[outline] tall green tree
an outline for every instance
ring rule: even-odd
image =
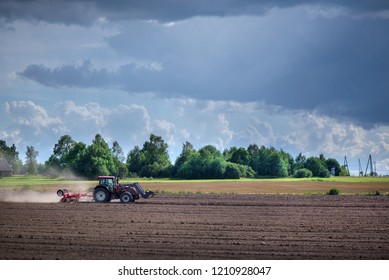
[[[46,170],[46,174],[56,177],[62,175],[68,176],[75,175],[85,175],[84,162],[87,158],[86,153],[86,144],[79,142],[74,141],[69,135],[64,135],[59,138],[53,149],[53,153],[45,163]]]
[[[96,134],[96,135],[91,145],[87,147],[86,155],[83,159],[82,164],[85,169],[85,175],[92,178],[101,175],[115,175],[119,172],[116,168],[112,154],[110,149],[108,145],[105,141],[100,134]]]
[[[192,146],[185,143],[183,149],[183,151],[178,159],[177,159],[175,167],[177,171],[176,178],[187,179],[237,179],[243,177],[254,177],[255,172],[249,166],[241,164],[230,162],[227,161],[229,150],[225,150],[222,155],[213,145],[207,145],[203,147],[198,151],[193,150]]]
[[[172,171],[172,175],[175,177],[177,176],[177,172],[190,157],[196,152],[193,146],[190,142],[186,141],[183,145],[182,150],[180,154],[177,158],[173,167]]]
[[[206,179],[219,179],[223,178],[226,166],[226,162],[222,154],[217,148],[212,145],[207,145],[199,149],[198,154],[199,155],[194,165],[196,168],[200,169],[199,171],[201,178]]]
[[[183,160],[178,163],[180,164],[176,166],[177,171],[175,176],[178,178],[183,179],[199,179],[203,177],[203,171],[205,171],[201,168],[202,166],[202,160],[198,152],[194,151],[187,157]]]
[[[117,141],[114,141],[111,148],[111,154],[112,154],[116,170],[121,177],[126,177],[127,171],[126,173],[127,168],[125,163],[124,162],[125,159],[123,151],[121,147]]]
[[[126,162],[127,164],[128,170],[131,176],[138,176],[143,162],[141,154],[141,148],[140,150],[139,146],[135,146],[134,149],[133,149],[128,153]]]
[[[118,160],[119,162],[123,162],[125,160],[122,148],[121,147],[117,141],[114,141],[112,145],[111,152],[114,158]]]
[[[27,146],[26,151],[26,170],[28,174],[33,175],[37,174],[37,158],[39,154],[39,152],[35,150],[36,149],[32,146]]]
[[[19,157],[19,153],[16,148],[15,144],[12,144],[12,146],[7,146],[6,141],[2,140],[0,140],[0,158],[4,158],[7,160],[8,164],[10,164],[13,170],[14,174],[19,174],[21,171],[22,166],[22,162]]]
[[[295,170],[301,169],[304,168],[306,160],[306,157],[301,153],[300,153],[296,156],[295,161]]]
[[[127,160],[129,171],[135,173],[139,176],[144,177],[170,177],[171,173],[171,164],[168,153],[168,145],[164,141],[161,136],[157,136],[153,134],[151,134],[148,141],[144,142],[142,149],[139,150],[139,147],[135,147],[134,150],[130,151],[128,155]]]
[[[206,158],[218,158],[222,157],[222,153],[218,150],[217,149],[217,148],[212,145],[207,145],[199,149],[199,151],[198,151],[201,157],[205,159]]]
[[[67,168],[68,168],[77,175],[85,176],[86,175],[84,171],[84,164],[87,159],[89,155],[87,153],[87,147],[85,143],[81,142],[76,142],[69,151],[67,155],[69,157],[67,161],[68,161],[68,165]]]
[[[259,147],[255,144],[251,144],[247,150],[250,155],[250,167],[255,171],[258,176],[268,177],[285,177],[289,175],[289,168],[290,170],[289,161],[289,156],[282,151],[278,151],[273,147],[267,148],[264,146]]]
[[[250,167],[257,173],[259,172],[257,172],[260,168],[260,161],[261,163],[260,156],[260,150],[258,145],[254,144],[250,144],[247,149],[248,152],[250,156]]]
[[[282,156],[280,152],[273,148],[269,148],[271,149],[264,149],[261,159],[262,161],[260,166],[261,166],[260,172],[258,174],[262,174],[262,176],[279,177],[287,177],[288,175],[288,164],[284,158]]]
[[[53,149],[53,153],[50,157],[46,163],[46,164],[52,168],[55,168],[59,172],[69,167],[69,163],[72,161],[72,157],[70,157],[70,153],[76,143],[69,135],[62,135]]]
[[[248,151],[245,149],[241,147],[242,148],[235,148],[231,154],[231,156],[229,160],[231,162],[244,165],[249,165],[251,160],[251,157]]]
[[[287,167],[288,175],[290,176],[294,175],[295,170],[295,161],[291,154],[290,154],[286,152],[281,149],[280,154],[282,157],[284,161],[287,165]]]

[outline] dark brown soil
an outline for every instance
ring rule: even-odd
[[[389,196],[318,196],[282,195],[188,195],[161,194],[149,200],[142,199],[133,204],[123,204],[115,202],[100,204],[90,202],[65,204],[57,203],[28,203],[0,202],[0,259],[389,259]]]

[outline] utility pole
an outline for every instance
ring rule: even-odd
[[[369,176],[374,176],[373,167],[372,158],[370,153],[367,164],[365,171],[365,175],[364,175],[366,178],[367,174],[367,170],[370,165],[370,171]]]
[[[347,176],[350,176],[349,168],[348,165],[347,158],[345,155],[344,160],[344,166],[347,171]]]

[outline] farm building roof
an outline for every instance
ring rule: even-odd
[[[7,172],[13,172],[13,169],[12,168],[4,158],[0,158],[0,171]]]

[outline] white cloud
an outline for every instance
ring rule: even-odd
[[[176,128],[176,126],[174,123],[166,121],[167,120],[158,120],[157,118],[154,122],[154,134],[160,135],[164,135],[165,140],[168,145],[171,146],[176,144],[175,139],[179,138],[179,133]]]
[[[21,144],[21,143],[23,139],[22,138],[20,129],[17,128],[17,129],[9,131],[1,131],[0,134],[0,139],[5,140],[13,144],[17,145]]]
[[[293,146],[302,152],[310,151],[315,154],[324,153],[335,155],[341,155],[348,154],[351,156],[356,156],[366,149],[366,131],[361,127],[351,123],[343,123],[327,116],[320,115],[316,113],[303,112],[299,112],[293,117],[291,114],[291,118],[288,122],[290,126],[289,132],[284,135],[280,136],[280,140],[289,146]]]
[[[350,11],[344,7],[338,6],[317,5],[310,5],[305,7],[307,13],[309,18],[312,19],[316,19],[321,17],[327,19],[331,19],[342,16],[345,17],[350,15]]]
[[[89,103],[83,106],[78,106],[72,101],[66,101],[62,104],[64,112],[63,112],[66,117],[72,116],[76,119],[86,121],[91,121],[97,126],[104,126],[108,123],[106,122],[107,116],[111,114],[111,111],[107,108],[101,107],[100,104],[93,102],[94,103]]]
[[[46,111],[42,106],[37,105],[31,101],[14,101],[10,102],[5,102],[5,112],[13,118],[13,122],[20,125],[29,127],[34,128],[34,133],[37,134],[41,133],[42,129],[46,128],[55,127],[62,124],[61,118],[55,117],[50,117]]]
[[[370,153],[381,170],[388,170],[389,146],[389,127],[381,126],[369,131],[352,123],[339,122],[336,119],[310,112],[296,111],[283,111],[276,108],[253,103],[248,106],[244,103],[232,102],[197,101],[190,99],[149,99],[142,105],[128,97],[118,103],[101,101],[82,103],[68,100],[53,106],[43,106],[30,101],[17,101],[5,102],[3,107],[5,115],[15,120],[12,129],[1,128],[0,137],[18,145],[36,145],[44,162],[51,153],[51,148],[63,134],[68,134],[76,140],[89,144],[96,133],[100,133],[109,143],[115,140],[121,145],[126,153],[136,145],[141,146],[151,133],[161,136],[168,144],[172,162],[181,151],[183,142],[190,141],[197,149],[210,144],[221,150],[235,146],[246,147],[250,144],[272,146],[290,153],[295,157],[300,151],[307,156],[316,156],[322,153],[327,157],[335,157],[342,165],[344,156],[348,157],[351,169],[358,170],[358,159],[362,159],[362,166]]]
[[[149,135],[153,130],[153,120],[145,106],[133,103],[127,104],[119,104],[110,100],[106,102],[90,102],[83,104],[76,105],[74,101],[70,100],[58,103],[55,107],[58,113],[64,121],[64,127],[68,128],[68,134],[77,136],[77,141],[83,141],[87,143],[93,138],[96,133],[100,134],[105,138],[107,142],[118,141],[126,150],[135,145],[141,145],[142,141],[146,140]]]
[[[161,130],[168,134],[175,130],[176,126],[172,123],[165,120],[155,120],[156,126],[157,127]]]
[[[116,114],[120,116],[125,122],[132,122],[142,123],[142,127],[144,127],[146,133],[150,133],[152,129],[151,126],[151,117],[147,109],[144,105],[134,104],[126,105],[120,104],[118,107],[118,111],[114,109],[115,113]],[[124,116],[127,114],[131,115],[129,116]],[[142,122],[139,122],[139,120],[142,120]]]
[[[383,152],[389,152],[389,133],[385,132],[377,132],[377,136],[379,137],[379,144],[382,146]]]
[[[385,159],[377,161],[375,167],[376,165],[377,174],[382,175],[382,174],[389,175],[389,159]]]
[[[230,123],[226,118],[225,113],[219,113],[217,116],[216,128],[219,133],[218,142],[219,142],[218,146],[220,146],[218,148],[222,150],[222,149],[229,148],[228,146],[235,134],[235,133],[230,127]]]
[[[276,138],[273,132],[273,128],[271,124],[268,122],[259,120],[255,116],[245,130],[244,137],[250,139],[251,143],[256,143],[261,146],[261,145],[270,146],[274,146],[276,139]]]

